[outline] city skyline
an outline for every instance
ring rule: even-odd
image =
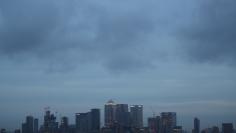
[[[235,123],[236,113],[236,51],[236,15],[235,0],[118,0],[0,0],[0,125],[6,128],[12,128],[23,122],[24,116],[31,115],[39,119],[43,117],[43,109],[49,105],[56,111],[69,117],[69,122],[74,116],[75,111],[84,112],[94,107],[103,109],[103,105],[109,98],[117,102],[144,106],[143,115],[145,119],[152,114],[171,111],[177,112],[181,125],[192,129],[190,122],[195,117],[201,118],[201,125],[206,127],[210,124],[216,124],[224,122],[230,122]],[[122,112],[128,108],[121,104],[117,111]]]
[[[187,123],[181,123],[181,117],[177,116],[179,112],[171,112],[171,110],[163,112],[157,112],[151,108],[150,109],[151,113],[144,117],[143,115],[143,111],[146,107],[142,105],[125,104],[117,103],[112,100],[108,100],[104,105],[104,109],[100,108],[96,108],[96,107],[88,109],[87,111],[80,111],[76,113],[73,113],[73,117],[69,117],[58,112],[58,110],[56,111],[52,111],[50,110],[54,110],[49,107],[45,107],[43,112],[44,116],[44,118],[39,118],[32,116],[34,115],[29,115],[23,116],[25,119],[21,121],[23,123],[18,123],[18,126],[14,127],[12,127],[6,131],[12,131],[20,129],[23,133],[24,124],[30,123],[32,127],[36,121],[36,126],[39,131],[41,125],[47,120],[46,116],[50,118],[47,119],[51,119],[56,123],[57,123],[57,127],[60,128],[65,122],[68,128],[70,124],[71,125],[74,125],[76,128],[79,127],[86,125],[84,119],[91,118],[89,117],[90,113],[94,112],[100,117],[97,117],[97,119],[95,114],[95,119],[92,119],[91,122],[95,122],[99,123],[99,129],[105,127],[109,127],[114,124],[112,123],[114,122],[123,123],[125,119],[122,119],[122,114],[118,115],[115,114],[120,112],[115,111],[114,117],[111,122],[111,124],[107,124],[105,123],[106,119],[105,117],[110,118],[108,117],[112,117],[110,115],[106,116],[106,110],[107,106],[111,105],[117,107],[113,108],[116,110],[121,107],[122,112],[125,111],[129,112],[129,116],[131,118],[127,119],[130,123],[130,127],[131,126],[142,128],[149,127],[149,121],[158,118],[161,127],[163,122],[166,123],[165,121],[171,121],[173,122],[173,126],[172,128],[180,126],[182,130],[186,132],[199,133],[204,130],[209,130],[214,127],[214,126],[219,127],[223,124],[231,123],[236,126],[234,121],[226,121],[218,119],[218,123],[210,123],[209,122],[207,126],[201,123],[204,123],[204,117],[201,121],[198,116],[190,117],[191,121],[189,121],[189,127],[185,127]],[[141,108],[141,113],[142,114],[138,113],[135,115],[140,115],[141,119],[141,126],[133,126],[136,124],[132,124],[132,112],[135,107]],[[35,133],[35,129],[31,128],[33,129],[28,129],[29,131],[26,129],[24,133]],[[81,125],[77,125],[78,119],[77,121],[77,116],[81,116],[80,121],[82,121]],[[165,132],[161,130],[156,133],[169,133],[170,131]],[[124,125],[129,125],[128,123],[124,123]],[[169,119],[170,116],[173,116],[173,118]],[[224,130],[220,128],[219,131]],[[128,117],[128,116],[124,116],[123,118]],[[4,127],[0,127],[0,128],[5,129]],[[116,118],[121,118],[120,120]],[[199,129],[197,130],[195,132],[195,129]],[[127,106],[127,110],[125,109]],[[97,126],[93,126],[91,127],[95,127]],[[109,113],[110,111],[107,110]],[[135,120],[138,121],[138,119]]]

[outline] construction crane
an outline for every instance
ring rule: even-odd
[[[152,106],[150,106],[150,110],[152,111],[153,117],[153,118],[156,117],[156,114]]]

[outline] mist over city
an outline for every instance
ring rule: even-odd
[[[236,121],[236,42],[236,0],[180,0],[176,1],[170,0],[0,0],[0,125],[1,133],[132,133],[235,133]]]

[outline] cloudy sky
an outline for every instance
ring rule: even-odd
[[[91,108],[97,107],[102,109],[105,102],[110,99],[114,99],[117,103],[144,104],[145,117],[152,116],[152,109],[157,114],[163,111],[176,111],[178,116],[178,123],[188,129],[192,128],[192,119],[196,116],[200,118],[204,127],[215,125],[225,122],[236,122],[236,96],[236,73],[235,69],[236,63],[236,0],[180,0],[176,1],[170,0],[41,0],[0,0],[0,126],[11,129],[19,128],[26,115],[34,115],[42,120],[44,107],[50,106],[54,111],[58,111],[60,115],[66,115],[70,117],[70,122],[74,123],[74,113],[87,111]]]

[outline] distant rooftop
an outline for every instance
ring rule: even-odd
[[[108,105],[114,105],[116,103],[111,99],[105,104]]]

